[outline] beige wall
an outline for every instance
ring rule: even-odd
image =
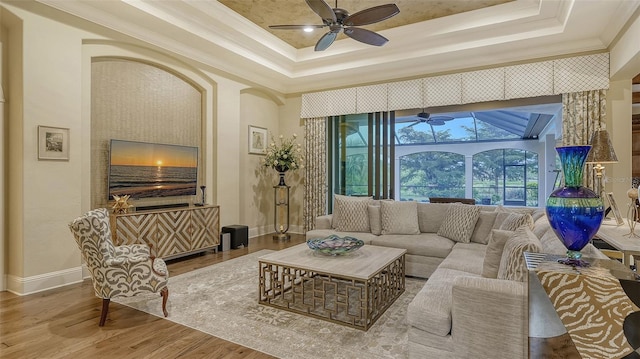
[[[619,204],[621,211],[626,212],[629,199],[626,194],[631,185],[632,158],[631,154],[632,138],[631,120],[632,114],[632,88],[631,79],[640,73],[640,11],[637,11],[625,30],[610,49],[610,75],[611,79],[607,102],[607,129],[610,133],[619,163],[605,166],[608,181],[605,186],[606,190],[614,193],[614,197]]]
[[[241,92],[251,86],[219,76],[208,69],[198,69],[169,54],[163,54],[153,49],[102,38],[99,34],[88,33],[4,4],[6,13],[16,18],[11,24],[2,23],[7,28],[8,68],[8,126],[2,137],[9,142],[9,173],[6,180],[9,189],[5,204],[13,210],[7,212],[6,241],[7,289],[22,295],[82,280],[80,255],[66,224],[91,207],[92,182],[91,167],[94,160],[91,153],[91,63],[94,57],[120,57],[160,65],[187,79],[203,90],[202,129],[203,139],[201,149],[204,160],[204,180],[207,186],[208,202],[221,205],[221,225],[242,223],[242,207],[239,202],[240,194],[254,189],[246,183],[237,166],[246,155],[246,121],[241,121]],[[70,128],[70,161],[37,161],[37,125]],[[269,111],[264,113],[265,121],[278,125],[280,100],[277,106],[269,105]],[[260,100],[248,101],[247,106],[262,105]],[[269,94],[274,99],[279,95]]]

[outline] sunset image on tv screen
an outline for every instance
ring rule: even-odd
[[[111,140],[110,153],[109,186],[109,199],[113,198],[113,195],[128,195],[132,198],[142,198],[176,196],[195,195],[197,183],[198,151],[197,147],[116,140]]]

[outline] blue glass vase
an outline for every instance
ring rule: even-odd
[[[546,202],[546,213],[553,230],[563,244],[567,249],[567,258],[559,260],[563,263],[576,266],[588,266],[587,262],[581,260],[582,255],[581,251],[597,233],[604,217],[604,209],[602,199],[592,190],[582,185],[584,164],[591,146],[566,146],[556,148],[560,158],[565,182],[564,186],[553,191]]]

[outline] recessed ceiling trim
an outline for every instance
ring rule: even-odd
[[[99,1],[35,0],[41,3],[71,14],[140,40],[179,56],[251,81],[280,92],[293,93],[387,81],[393,78],[408,78],[536,59],[565,56],[582,52],[607,50],[609,35],[602,35],[605,29],[625,23],[639,6],[638,2],[627,2],[623,5],[613,6],[610,1],[542,0],[518,0],[477,10],[386,30],[379,32],[391,41],[381,48],[364,45],[350,39],[336,41],[329,50],[319,53],[310,48],[296,50],[270,33],[235,13],[217,1],[193,1],[183,0],[161,1],[126,0]],[[622,7],[626,11],[623,18],[613,18],[609,15],[620,14]]]

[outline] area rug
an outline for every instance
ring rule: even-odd
[[[246,347],[281,358],[349,358],[407,358],[408,328],[405,317],[408,304],[423,286],[426,281],[413,278],[406,278],[406,290],[367,332],[258,304],[258,257],[274,251],[262,250],[241,257],[170,278],[169,283],[170,293],[168,305],[169,315],[166,319]],[[121,298],[114,301],[163,318],[160,295],[125,298]]]

